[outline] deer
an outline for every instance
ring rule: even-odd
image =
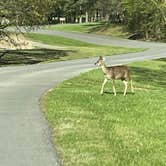
[[[105,61],[105,57],[104,59],[101,55],[95,64],[96,65],[100,66],[101,67],[104,74],[104,76],[105,78],[101,88],[100,94],[103,95],[104,89],[104,87],[108,80],[112,80],[113,90],[114,96],[116,96],[115,81],[116,80],[122,80],[125,86],[123,95],[125,96],[127,91],[128,85],[129,81],[130,82],[131,92],[134,93],[134,90],[131,77],[130,76],[130,72],[127,66],[122,65],[120,66],[106,66]]]

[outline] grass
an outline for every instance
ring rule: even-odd
[[[97,23],[90,23],[74,24],[59,24],[47,26],[46,25],[45,29],[55,30],[64,31],[78,32],[87,33],[91,33],[111,36],[127,38],[130,34],[126,31],[124,26],[120,25],[112,24],[107,24],[104,22],[99,22]]]
[[[166,95],[165,91],[166,85],[166,59],[160,59],[162,60],[148,61],[130,64],[130,68],[136,89],[134,95],[129,93],[124,97],[122,93],[123,91],[123,85],[121,81],[116,81],[117,85],[116,88],[118,92],[117,97],[113,96],[110,82],[105,88],[105,93],[102,97],[99,93],[103,79],[103,75],[101,69],[91,71],[69,80],[65,81],[43,97],[42,104],[45,115],[48,120],[52,130],[53,141],[64,165],[67,166],[145,166],[164,166],[166,162],[166,111],[166,107],[165,103]]]
[[[129,53],[134,52],[142,51],[145,49],[135,48],[125,48],[121,47],[103,46],[88,43],[62,37],[39,34],[29,33],[31,34],[26,34],[26,38],[28,38],[31,40],[36,41],[50,45],[56,46],[55,49],[45,48],[37,48],[29,49],[15,50],[5,51],[7,52],[3,55],[3,50],[0,50],[0,62],[0,66],[7,66],[27,64],[32,64],[44,62],[60,61],[67,60],[92,57],[100,55],[112,55]],[[1,57],[2,54],[3,56]]]
[[[64,38],[65,37],[54,36],[39,34],[29,33],[31,34],[27,34],[27,36],[29,39],[51,45],[62,46],[66,48],[64,49],[69,51],[67,52],[66,50],[66,55],[61,57],[62,56],[59,56],[59,60],[67,60],[72,59],[85,58],[92,57],[100,55],[112,55],[129,53],[134,52],[142,51],[145,49],[135,48],[127,48],[111,46],[104,46],[93,44],[88,43],[72,39]]]
[[[17,50],[13,50],[7,51],[5,55],[0,59],[0,67],[3,66],[24,65],[29,64],[34,64],[43,62],[54,61],[59,60],[59,57],[63,58],[61,57],[67,56],[70,50],[63,50],[47,49],[35,48],[33,49],[29,49]],[[1,50],[0,53],[1,55]]]
[[[76,40],[63,37],[58,36],[41,34],[30,33],[25,35],[27,36],[27,37],[33,40],[41,42],[47,44],[59,46],[71,46],[76,47],[74,46],[83,47],[95,47],[93,46],[97,47],[98,45],[88,43]]]
[[[46,29],[55,30],[65,31],[78,32],[88,33],[93,26],[97,26],[99,24],[94,23],[90,23],[76,24],[72,24],[68,23],[70,24],[60,24],[50,25],[45,27]]]

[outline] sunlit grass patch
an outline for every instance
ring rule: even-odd
[[[95,57],[93,56],[106,55],[108,56],[111,55],[123,54],[128,53],[137,52],[145,50],[146,49],[136,48],[129,48],[110,46],[104,46],[88,43],[77,40],[67,38],[56,36],[47,35],[30,33],[26,35],[29,39],[46,44],[58,46],[64,46],[68,52],[66,55],[67,56],[59,56],[59,60],[65,60],[82,58]]]
[[[53,132],[53,140],[64,165],[73,166],[83,165],[84,166],[111,166],[131,166],[135,165],[142,166],[163,166],[166,162],[166,144],[165,140],[166,134],[166,112],[165,101],[166,95],[165,91],[166,85],[166,63],[164,59],[160,60],[150,61],[135,63],[129,65],[136,89],[134,95],[128,91],[127,96],[123,97],[123,90],[124,86],[121,81],[116,81],[116,88],[118,92],[116,98],[112,93],[112,87],[111,83],[108,83],[105,88],[105,93],[102,97],[99,93],[103,79],[103,75],[100,69],[91,71],[74,78],[66,81],[47,94],[43,100],[43,106],[45,111],[45,115],[48,120]],[[138,88],[142,88],[149,89],[146,91]]]
[[[90,23],[74,24],[59,24],[47,26],[46,25],[45,29],[55,30],[64,31],[76,32],[87,33],[91,33],[104,35],[108,35],[112,36],[128,38],[129,34],[130,33],[125,30],[125,26],[113,24],[109,24],[105,22],[97,22],[95,23]]]

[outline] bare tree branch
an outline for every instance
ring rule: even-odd
[[[12,33],[7,29],[10,27],[14,27],[16,31],[15,32],[17,36],[17,33],[22,33],[22,29],[29,30],[34,28],[39,28],[39,26],[44,24],[47,23],[47,18],[49,13],[53,11],[51,10],[54,2],[54,0],[23,0],[15,0],[17,1],[9,0],[1,0],[0,3],[0,40],[5,40],[10,42],[15,45],[17,43],[11,38],[10,34]]]

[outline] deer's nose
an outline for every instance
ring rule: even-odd
[[[94,65],[97,65],[98,63],[99,62],[95,62]]]

